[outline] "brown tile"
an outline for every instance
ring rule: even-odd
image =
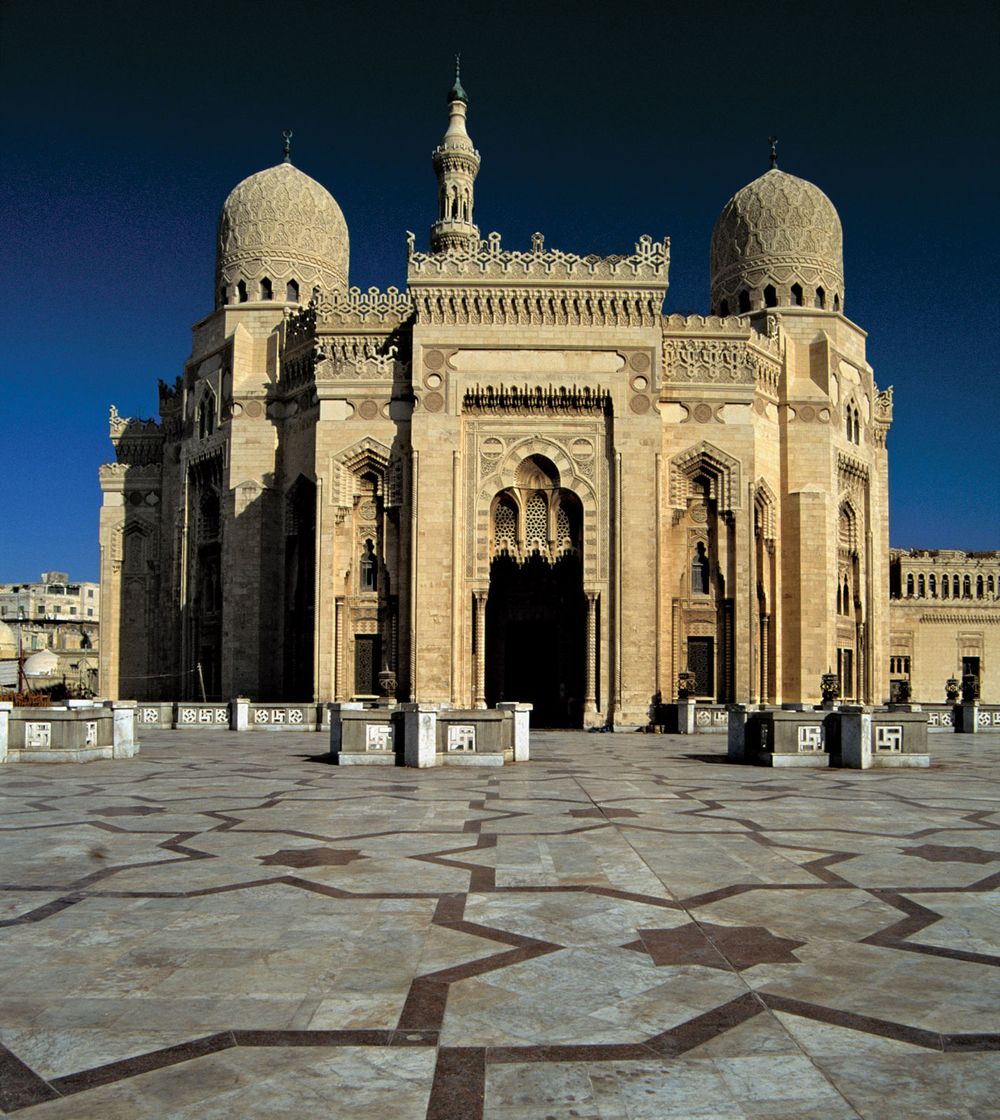
[[[0,1044],[0,1111],[10,1112],[59,1097],[60,1093],[6,1048]]]
[[[481,1048],[457,1048],[441,1047],[439,1051],[425,1120],[483,1120],[485,1084],[485,1051]]]

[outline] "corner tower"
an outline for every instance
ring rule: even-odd
[[[468,98],[461,84],[458,56],[456,59],[455,82],[448,95],[449,113],[449,124],[441,143],[433,152],[432,163],[438,182],[438,220],[431,226],[430,237],[431,251],[435,253],[452,250],[473,251],[479,246],[479,229],[473,222],[474,204],[474,182],[480,166],[480,158],[466,130]]]

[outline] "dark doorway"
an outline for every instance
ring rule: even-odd
[[[695,692],[697,696],[714,698],[714,639],[710,637],[688,637],[688,670],[694,674],[696,679]]]
[[[493,560],[486,614],[486,701],[491,707],[503,699],[533,703],[532,723],[533,727],[582,727],[585,686],[586,634],[586,601],[582,587],[582,569],[579,557],[565,556],[553,564],[536,555],[520,565],[509,556]]]
[[[837,654],[838,660],[837,671],[840,683],[840,694],[842,699],[851,699],[855,697],[854,663],[853,649],[847,648],[838,648]]]
[[[962,677],[973,676],[976,682],[976,689],[975,694],[978,698],[980,694],[980,658],[977,656],[963,656],[962,661]]]
[[[380,662],[380,639],[378,635],[355,635],[355,695],[378,695],[378,677]]]

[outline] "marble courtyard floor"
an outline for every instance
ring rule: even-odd
[[[76,766],[12,765],[1,771],[0,1107],[20,1119],[275,1118],[429,1120],[810,1120],[986,1120],[1000,1111],[1000,874],[999,735],[933,735],[931,771],[779,771],[728,765],[723,738],[538,732],[531,764],[494,769],[335,768],[325,761],[323,735],[209,732],[150,733],[137,759]]]

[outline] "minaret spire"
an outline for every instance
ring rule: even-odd
[[[777,169],[777,150],[778,138],[772,135],[768,138],[770,145],[770,169]]]
[[[287,129],[283,131],[283,162],[290,163],[291,161],[290,157],[291,141],[293,134],[292,130]]]
[[[473,222],[474,202],[473,187],[480,164],[480,158],[466,130],[468,98],[460,79],[460,55],[455,56],[455,81],[448,95],[449,113],[448,127],[441,143],[432,154],[432,164],[438,179],[438,218],[430,230],[431,251],[436,253],[457,250],[471,252],[479,246],[479,229]]]

